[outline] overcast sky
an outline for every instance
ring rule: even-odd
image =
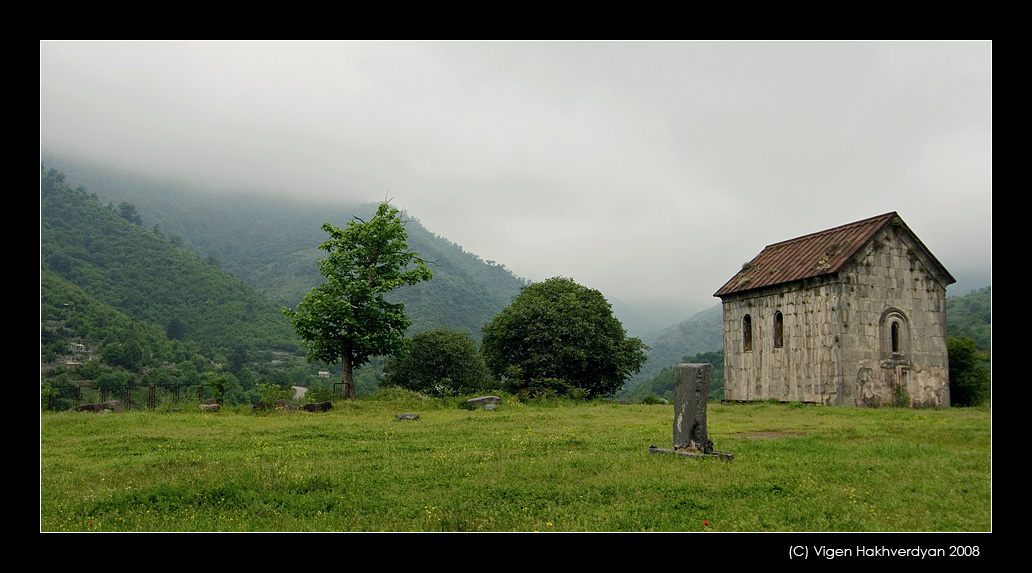
[[[959,281],[951,296],[990,284],[992,254],[992,47],[990,42],[821,43],[817,42],[297,42],[44,42],[40,44],[40,148],[204,182],[219,189],[262,188],[288,195],[374,202],[389,197],[434,232],[533,281],[565,275],[616,300],[672,302],[685,310],[678,320],[720,301],[711,295],[765,245],[895,210]]]

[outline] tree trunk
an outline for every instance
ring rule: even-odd
[[[350,356],[345,353],[342,357],[342,398],[345,399],[353,400],[357,399],[357,395],[356,388],[353,376],[353,368]]]

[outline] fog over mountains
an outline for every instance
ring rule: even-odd
[[[606,294],[635,335],[678,322],[717,303],[712,294],[765,245],[896,210],[958,280],[950,294],[967,292],[990,283],[992,250],[992,42],[70,42],[46,41],[40,43],[40,147],[159,177],[177,179],[213,194],[262,193],[296,204],[363,205],[389,198],[434,233],[533,282],[563,275]],[[281,234],[283,229],[263,227],[261,233]],[[140,207],[152,218],[162,212]]]

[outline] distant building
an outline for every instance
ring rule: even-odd
[[[871,406],[894,404],[914,406],[949,406],[949,385],[945,297],[946,287],[956,281],[895,212],[890,213],[768,246],[714,294],[723,300],[725,400],[733,401],[775,400],[811,402],[832,405]]]

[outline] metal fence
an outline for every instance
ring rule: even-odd
[[[85,404],[105,402],[111,400],[121,400],[124,410],[129,410],[135,407],[139,408],[156,409],[160,404],[178,408],[181,402],[193,401],[195,397],[198,403],[211,399],[222,405],[224,393],[224,385],[219,383],[200,384],[146,385],[129,383],[99,387],[87,384],[52,385],[41,394],[42,408],[49,410],[66,410]]]

